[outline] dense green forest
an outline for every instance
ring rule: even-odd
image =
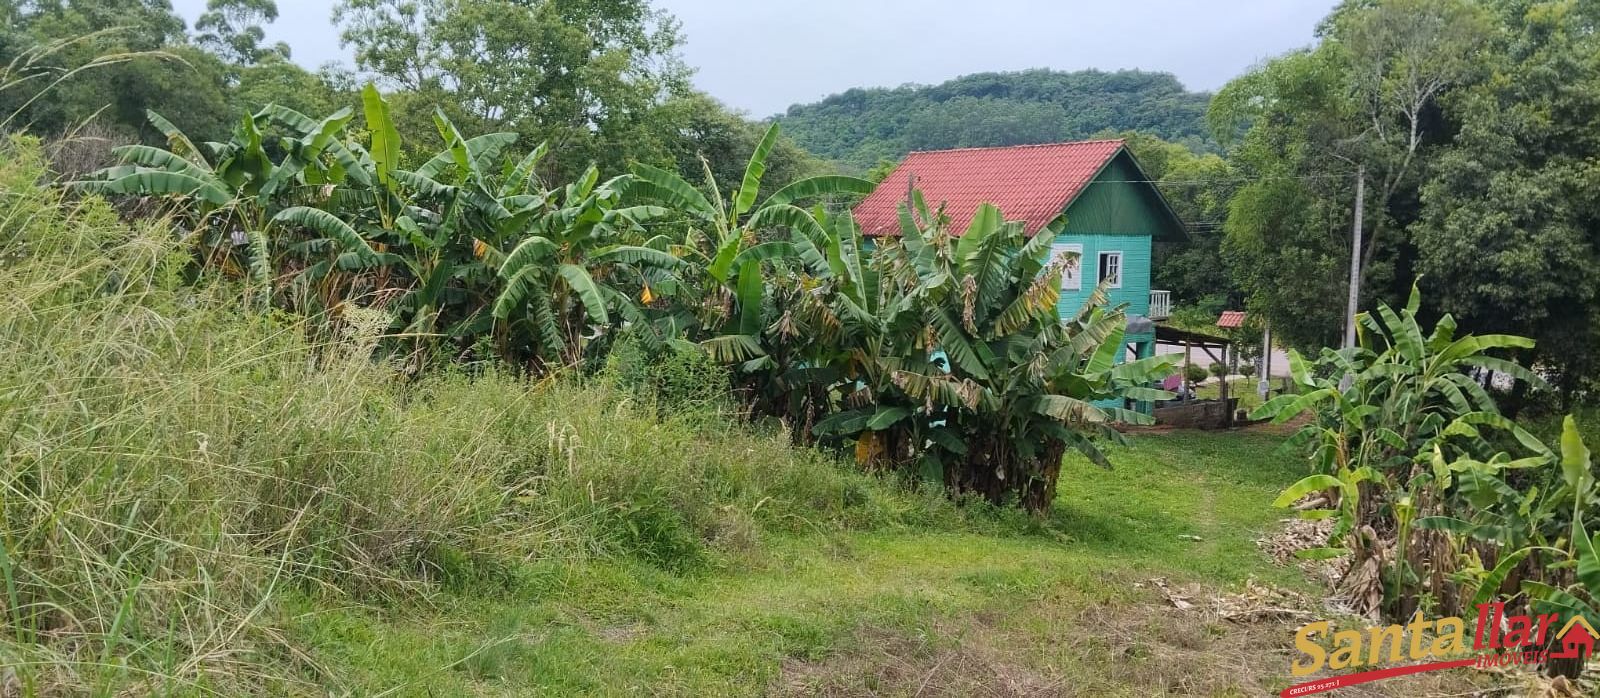
[[[970,74],[938,85],[908,85],[895,88],[857,88],[814,103],[793,106],[778,119],[799,145],[815,155],[839,162],[854,170],[864,170],[884,160],[896,160],[913,150],[1012,145],[1076,140],[1104,133],[1135,130],[1202,150],[1210,143],[1204,119],[1210,95],[1187,91],[1172,74],[1134,70],[1069,72],[1041,69],[1018,72]]]

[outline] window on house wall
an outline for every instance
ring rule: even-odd
[[[1122,252],[1102,252],[1099,256],[1099,267],[1098,280],[1111,288],[1121,288],[1122,284],[1123,261]]]
[[[1083,248],[1081,244],[1071,244],[1057,243],[1052,246],[1052,261],[1066,255],[1073,255],[1072,261],[1064,268],[1061,278],[1061,289],[1075,291],[1081,289],[1082,265]]]

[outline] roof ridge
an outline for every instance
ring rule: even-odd
[[[914,150],[909,152],[908,156],[912,154],[925,154],[976,151],[994,151],[1018,149],[1056,147],[1072,145],[1086,145],[1108,143],[1121,143],[1125,144],[1127,139],[1123,138],[1107,138],[1105,139],[1094,139],[1047,143],[1010,145],[1011,146],[979,146],[929,150]]]

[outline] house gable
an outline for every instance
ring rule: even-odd
[[[1147,182],[1148,178],[1130,154],[1124,149],[1108,162],[1095,177],[1066,207],[1067,222],[1065,232],[1078,235],[1149,235],[1158,241],[1181,240],[1187,236],[1184,227],[1158,189]]]

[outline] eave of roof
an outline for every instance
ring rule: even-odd
[[[1036,233],[1060,215],[1125,148],[1122,139],[983,148],[966,148],[932,151],[917,151],[907,155],[880,188],[855,208],[858,221],[866,235],[897,234],[899,208],[906,200],[899,183],[905,181],[924,193],[931,204],[943,204],[955,234],[963,232],[976,209],[983,203],[995,204],[1009,220],[1023,221],[1026,234]]]

